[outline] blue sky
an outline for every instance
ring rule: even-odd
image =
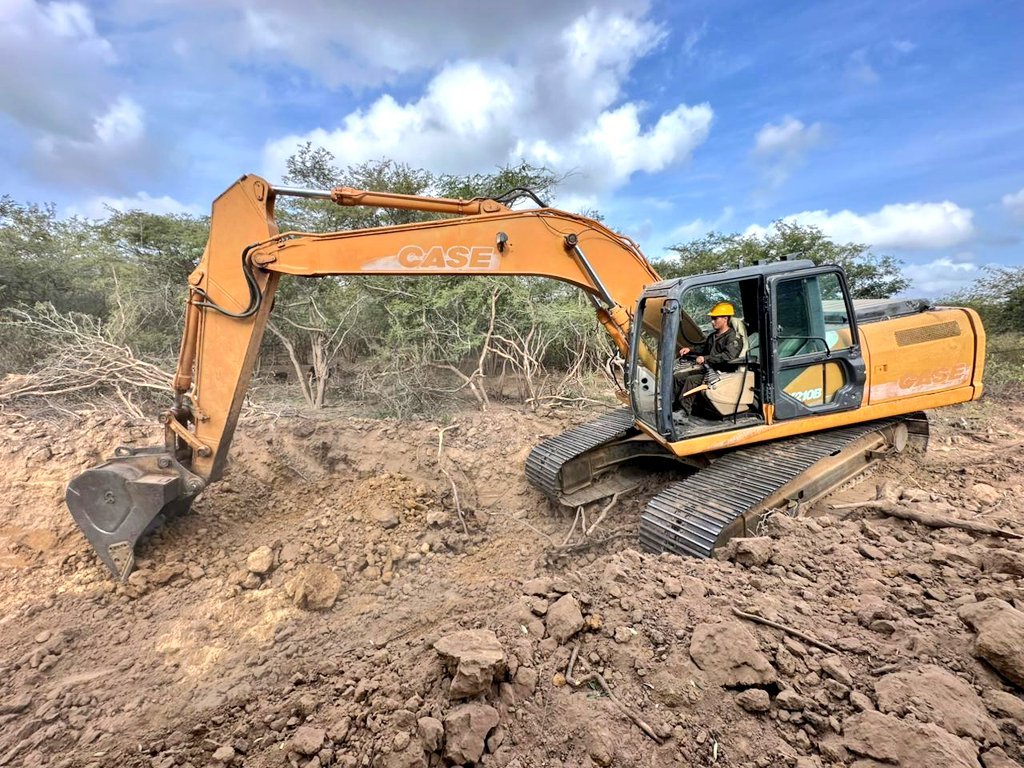
[[[303,140],[326,146],[344,164],[389,157],[440,172],[485,172],[522,158],[569,175],[555,203],[568,209],[598,208],[611,226],[634,237],[650,258],[662,257],[666,246],[714,231],[759,233],[780,217],[815,224],[838,240],[862,242],[903,259],[916,294],[940,296],[974,279],[985,264],[1024,265],[1024,4],[1017,0],[759,2],[746,0],[466,3],[461,0],[394,0],[372,4],[303,0],[98,0],[87,2],[0,1],[0,129],[2,192],[21,202],[55,202],[62,213],[102,217],[106,206],[202,214],[216,195],[245,171],[280,180],[285,160]]]

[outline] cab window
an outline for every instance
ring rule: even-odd
[[[831,273],[809,277],[780,281],[776,294],[776,315],[779,350],[779,357],[783,359],[803,355],[846,349],[854,345],[846,306],[838,274]]]

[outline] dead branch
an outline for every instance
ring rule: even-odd
[[[611,498],[607,505],[601,510],[597,519],[592,523],[590,527],[585,530],[585,534],[588,538],[605,518],[608,513],[616,503],[620,494],[617,491]]]
[[[496,510],[490,514],[502,516],[522,525],[546,540],[555,548],[558,546],[555,541],[551,536],[528,522],[509,513]]]
[[[142,417],[142,410],[131,398],[147,392],[162,394],[170,392],[171,374],[156,364],[138,358],[128,346],[118,341],[119,325],[115,320],[105,324],[97,319],[82,315],[60,313],[50,305],[32,310],[9,309],[1,323],[18,325],[28,330],[38,342],[43,363],[28,374],[7,375],[0,383],[0,404],[22,399],[37,399],[47,402],[54,398],[88,394],[93,400],[99,393],[113,393],[121,407],[132,416]]]
[[[572,525],[561,546],[565,547],[571,539],[580,520],[583,510],[583,506],[578,506],[576,510]]]
[[[831,509],[862,509],[880,512],[888,516],[913,522],[932,528],[953,528],[983,535],[990,535],[1013,539],[1024,539],[1024,535],[1015,532],[968,520],[913,510],[895,504],[891,502],[875,501],[832,505]]]
[[[744,612],[733,606],[732,611],[735,615],[741,618],[777,629],[799,638],[806,642],[830,653],[838,654],[841,652],[832,646],[820,641],[801,631],[787,625],[764,618],[755,614]]]
[[[460,504],[457,486],[452,476],[444,466],[442,455],[444,433],[450,429],[458,428],[459,424],[453,424],[439,430],[438,439],[437,462],[440,470],[448,480],[450,484],[453,496],[453,500],[457,514],[465,535],[469,534],[463,511]]]
[[[565,673],[565,680],[572,688],[577,689],[595,681],[612,702],[647,735],[659,745],[663,744],[663,740],[656,734],[652,727],[623,704],[614,694],[601,674],[595,671],[577,680],[573,676],[573,670],[578,657],[580,643],[576,642]]]
[[[300,390],[308,406],[313,407],[313,394],[304,372],[303,367],[298,358],[294,344],[280,331],[272,321],[268,321],[266,326],[279,340],[285,348],[296,374],[296,378],[299,384]]]
[[[593,404],[605,407],[619,407],[618,403],[614,404],[608,402],[586,397],[570,397],[555,395],[546,395],[534,398],[528,398],[525,402],[529,404],[536,402],[549,401],[553,401],[569,403]]]

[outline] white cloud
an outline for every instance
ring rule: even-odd
[[[84,184],[94,188],[105,186],[123,174],[123,169],[141,160],[137,153],[145,139],[145,117],[142,107],[123,92],[113,66],[120,62],[111,43],[99,34],[88,6],[78,2],[36,2],[32,0],[5,0],[0,3],[0,47],[10,65],[0,68],[0,109],[25,132],[23,141],[35,151],[22,153],[20,160],[41,176],[64,183]]]
[[[1003,196],[1001,200],[1004,207],[1015,217],[1020,218],[1024,218],[1024,188],[1014,193],[1010,193]]]
[[[7,64],[0,68],[0,104],[7,115],[27,129],[58,135],[81,138],[90,124],[89,116],[95,114],[95,104],[107,101],[112,83],[108,68],[117,61],[111,44],[97,33],[89,10],[80,3],[69,2],[38,3],[33,0],[4,0],[0,5],[0,46]]]
[[[953,257],[941,257],[924,264],[905,264],[902,271],[911,284],[902,294],[935,299],[951,296],[965,288],[981,275],[981,268],[975,263],[973,253],[961,253]]]
[[[887,205],[875,212],[860,215],[847,209],[833,213],[827,210],[807,211],[784,217],[783,221],[815,226],[835,241],[860,243],[882,248],[902,248],[911,249],[951,247],[969,240],[974,235],[973,212],[948,201],[937,203],[918,202]],[[758,225],[753,225],[746,230],[746,234],[763,235],[768,229]]]
[[[160,215],[184,215],[199,216],[206,212],[199,206],[183,203],[169,196],[154,197],[145,192],[141,192],[133,196],[122,197],[97,196],[79,205],[69,206],[65,212],[67,216],[79,216],[92,219],[104,219],[108,217],[110,209],[122,212],[137,210]]]
[[[734,209],[730,206],[726,206],[716,218],[711,220],[699,218],[676,227],[667,234],[666,240],[668,245],[672,245],[702,237],[714,231],[720,231],[733,219]]]
[[[846,74],[848,79],[854,82],[865,85],[876,85],[880,80],[880,76],[878,72],[870,62],[867,49],[858,49],[851,54],[847,61]]]
[[[429,82],[420,96],[401,102],[385,93],[368,107],[345,114],[335,127],[321,127],[300,135],[290,135],[268,142],[264,150],[265,171],[270,178],[280,178],[287,160],[301,142],[310,141],[331,151],[341,166],[387,157],[417,166],[458,173],[493,169],[497,164],[524,159],[571,175],[562,189],[566,195],[586,198],[623,184],[636,172],[654,173],[687,160],[708,135],[713,117],[711,106],[681,104],[661,114],[649,116],[642,104],[621,99],[624,84],[636,62],[664,37],[658,27],[635,14],[594,10],[567,21],[560,33],[538,31],[522,46],[533,49],[528,57],[521,50],[510,60],[464,58],[446,63]]]
[[[805,154],[822,142],[824,132],[821,123],[816,122],[807,126],[800,120],[788,115],[778,123],[767,123],[756,133],[753,154],[761,162],[761,172],[768,189],[777,189],[783,185],[802,162]]]
[[[97,142],[109,148],[116,148],[123,145],[136,143],[143,137],[145,130],[144,112],[141,107],[130,98],[122,96],[103,114],[94,119],[94,132]]]
[[[787,115],[779,124],[765,124],[756,135],[754,152],[758,155],[769,156],[801,154],[819,143],[822,138],[822,125],[818,123],[807,126],[801,121]]]
[[[33,143],[39,159],[47,165],[46,173],[78,182],[94,185],[97,180],[107,180],[118,175],[121,168],[139,161],[145,138],[145,113],[131,98],[121,96],[105,111],[94,118],[91,135],[81,139],[45,133]]]

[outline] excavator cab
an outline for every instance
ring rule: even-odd
[[[854,312],[844,274],[839,267],[818,267],[806,260],[780,262],[660,282],[646,288],[638,303],[631,347],[629,391],[636,418],[668,442],[785,420],[858,408],[864,397],[865,365],[860,349]],[[698,407],[689,415],[676,408],[678,384],[672,378],[693,364],[678,359],[679,348],[699,345],[710,331],[708,311],[723,300],[737,308],[730,324],[744,342],[739,356],[708,375],[708,384],[699,395]],[[644,365],[635,350],[657,350],[655,370]]]

